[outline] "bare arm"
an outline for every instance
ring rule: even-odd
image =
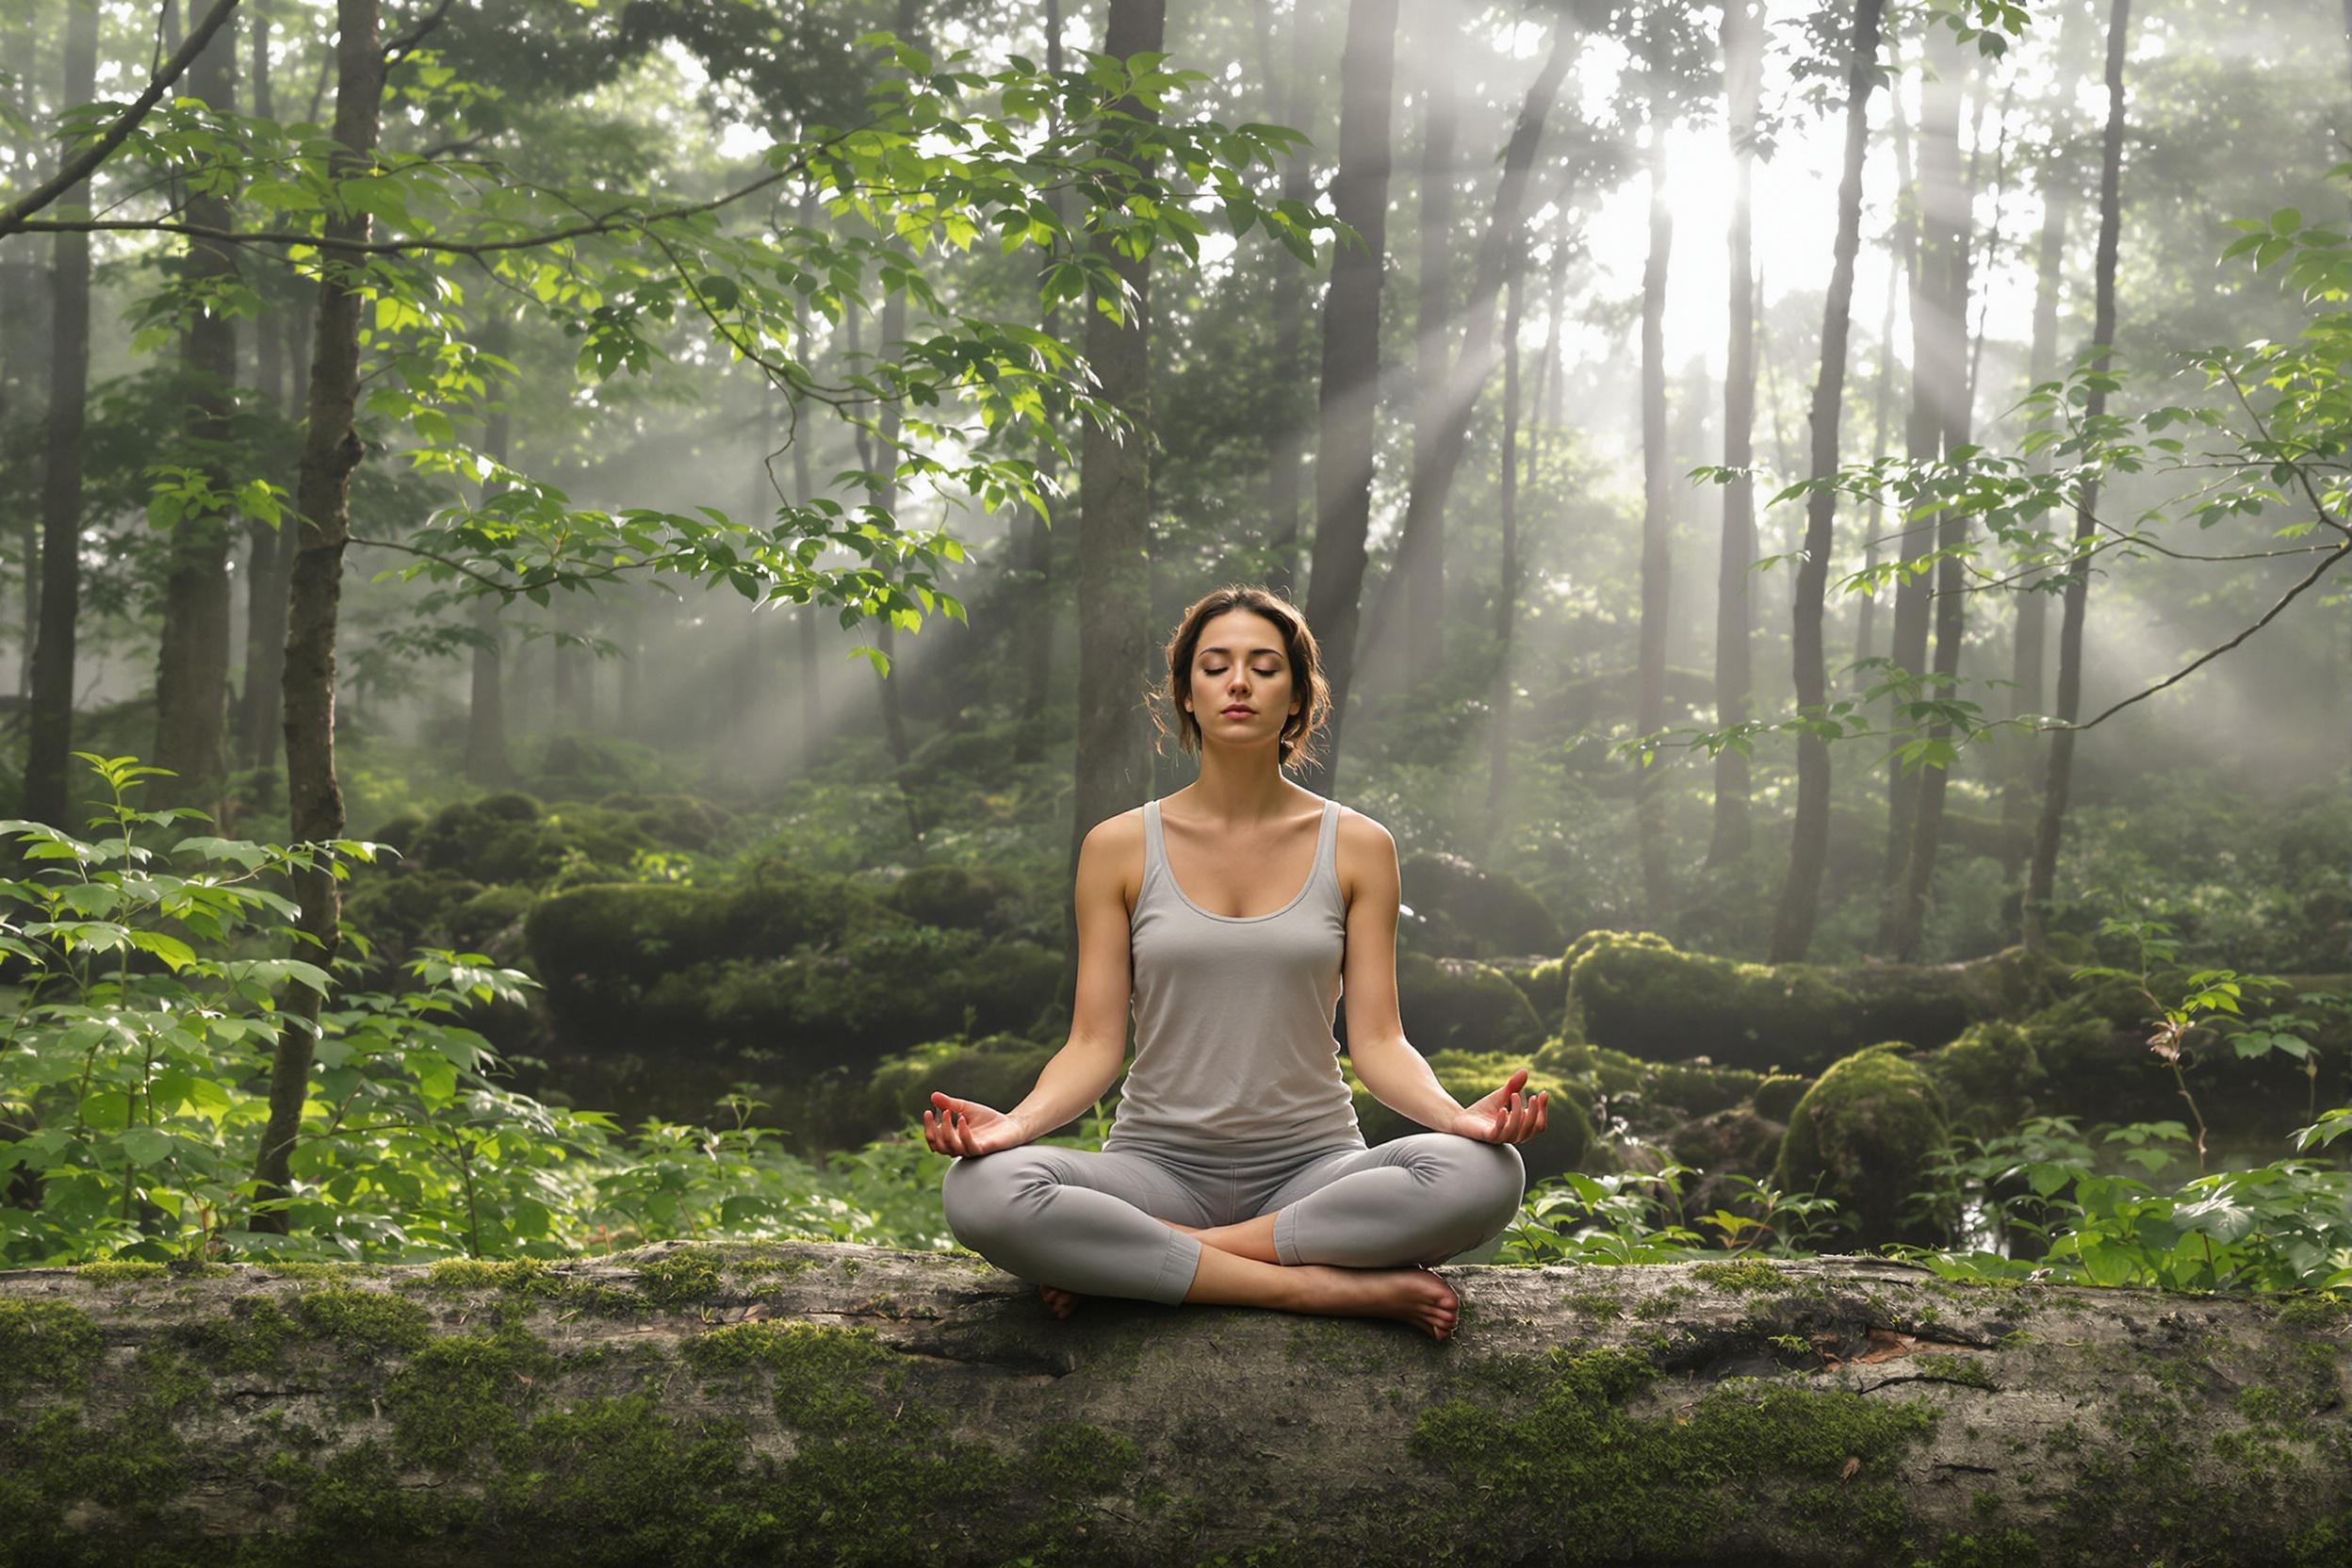
[[[1071,1025],[1068,1043],[1045,1065],[1034,1088],[1009,1114],[1022,1124],[1031,1138],[1042,1136],[1068,1123],[1099,1101],[1119,1076],[1123,1066],[1132,988],[1130,917],[1121,891],[1121,867],[1132,858],[1140,858],[1140,827],[1115,818],[1097,825],[1082,841],[1074,892],[1079,951]]]

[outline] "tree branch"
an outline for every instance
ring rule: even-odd
[[[215,4],[139,95],[92,144],[66,160],[56,174],[16,203],[0,211],[0,238],[33,227],[26,220],[59,198],[85,178],[122,143],[224,25],[239,0],[215,0]]]

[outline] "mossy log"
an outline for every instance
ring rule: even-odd
[[[2344,1307],[2056,1287],[1961,1287],[1882,1260],[1447,1270],[1465,1294],[1461,1330],[1443,1346],[1389,1323],[1090,1299],[1060,1323],[1027,1286],[968,1257],[813,1245],[658,1247],[590,1262],[165,1271],[152,1264],[0,1273],[0,1563],[1406,1563],[1942,1564],[2342,1563],[2352,1551],[2352,1423],[2345,1414]]]

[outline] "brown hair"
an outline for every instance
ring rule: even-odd
[[[1320,668],[1318,646],[1301,611],[1285,597],[1257,584],[1231,583],[1201,597],[1186,608],[1166,645],[1167,679],[1149,693],[1152,723],[1162,738],[1174,738],[1182,753],[1197,753],[1203,743],[1197,715],[1185,709],[1182,699],[1188,693],[1190,669],[1205,622],[1229,611],[1247,610],[1266,618],[1281,631],[1296,695],[1302,699],[1298,712],[1287,717],[1277,744],[1281,766],[1302,768],[1315,760],[1315,742],[1331,708],[1330,686]]]

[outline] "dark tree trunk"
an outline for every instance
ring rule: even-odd
[[[177,776],[156,780],[160,799],[219,812],[225,772],[223,755],[231,640],[231,597],[228,565],[233,537],[227,514],[209,512],[182,517],[174,528],[163,601],[156,684],[157,717],[153,760]],[[230,441],[236,407],[237,355],[235,318],[224,312],[205,309],[189,320],[182,343],[187,443],[217,493],[235,483],[220,456]],[[224,28],[198,57],[188,74],[190,92],[221,113],[235,112],[236,34]],[[229,244],[191,239],[182,274],[193,284],[234,280],[239,273],[236,250]],[[191,190],[186,204],[189,223],[220,231],[234,227],[233,207],[220,196]]]
[[[1316,516],[1306,612],[1322,649],[1331,705],[1321,751],[1300,781],[1327,798],[1335,792],[1342,735],[1354,672],[1376,448],[1375,404],[1380,361],[1380,298],[1384,270],[1392,90],[1398,0],[1350,0],[1342,64],[1338,169],[1331,185],[1334,216],[1360,235],[1362,243],[1337,246],[1323,307],[1315,477]]]
[[[76,832],[68,771],[73,741],[91,265],[88,234],[59,233],[55,237],[50,379],[41,496],[41,582],[39,626],[32,669],[24,809],[26,817]],[[99,8],[95,0],[76,0],[68,15],[63,57],[63,104],[86,104],[94,101]],[[88,218],[91,206],[86,184],[74,193],[79,199],[59,208],[60,218]]]
[[[285,688],[286,757],[293,839],[320,843],[342,836],[346,822],[335,751],[336,658],[341,576],[348,540],[350,480],[363,454],[355,425],[365,273],[328,253],[317,310],[305,435],[293,518],[286,525],[297,530],[291,577]],[[307,1094],[321,997],[305,986],[287,986],[271,1077],[270,1115],[257,1158],[253,1230],[286,1233],[290,1220],[282,1205],[289,1200],[289,1164]],[[373,163],[379,138],[385,66],[378,36],[378,0],[337,0],[336,90],[331,170],[337,179],[360,178]],[[328,969],[339,951],[340,890],[328,865],[322,863],[294,878],[304,940],[295,956]],[[329,238],[364,243],[371,222],[366,210],[331,214],[324,228]]]
[[[2131,0],[2112,0],[2105,71],[2109,109],[2102,148],[2099,233],[2096,261],[2095,344],[2099,369],[2107,367],[2116,330],[2115,273],[2118,260],[2120,223],[2120,178],[2125,121],[2124,70],[2130,31]],[[2064,819],[2071,780],[2075,730],[2063,727],[2053,732],[2041,812],[2037,824],[2023,910],[2023,934],[2028,947],[2038,952],[2047,946],[2049,915]],[[2078,559],[2068,567],[2062,612],[2056,676],[2056,718],[2062,726],[2074,724],[2081,710],[2082,653],[2089,576],[2087,559]],[[2078,556],[2091,545],[2100,487],[2091,482],[2082,488],[2073,540]],[[2085,420],[2096,421],[2105,415],[2106,393],[2094,384],[2084,411]]]
[[[1649,180],[1649,246],[1643,273],[1641,389],[1644,490],[1641,562],[1641,600],[1635,726],[1639,734],[1656,734],[1665,727],[1666,649],[1671,608],[1671,537],[1674,474],[1668,444],[1663,328],[1673,233],[1672,212],[1666,198],[1668,171],[1662,103],[1653,103],[1648,156]],[[1636,788],[1637,826],[1646,923],[1656,930],[1669,914],[1672,893],[1662,792],[1663,769],[1655,765],[1639,770]]]
[[[1939,27],[1929,32],[1919,128],[1919,245],[1913,309],[1912,399],[1906,432],[1906,454],[1915,461],[1933,461],[1944,452],[1966,387],[1966,286],[1969,219],[1959,153],[1964,66],[1959,45],[1938,47]],[[1899,947],[1909,916],[1908,870],[1926,771],[1899,760],[1889,762],[1886,874],[1875,944],[1883,952]],[[1908,517],[1901,523],[1905,571],[1897,588],[1890,658],[1916,678],[1928,674],[1931,598],[1929,570],[1920,562],[1942,543],[1941,523]],[[1907,714],[1898,723],[1907,729],[1914,722]],[[1924,694],[1942,695],[1931,684]]]
[[[1724,388],[1724,466],[1737,468],[1752,465],[1756,383],[1752,193],[1755,131],[1760,100],[1762,43],[1761,16],[1748,0],[1726,0],[1723,27],[1728,133],[1734,164],[1729,251],[1727,371]],[[1742,477],[1725,487],[1719,567],[1715,662],[1718,724],[1726,727],[1750,719],[1753,686],[1751,637],[1753,615],[1748,588],[1756,549],[1754,482]],[[1718,867],[1743,857],[1751,843],[1750,763],[1745,750],[1726,746],[1715,759],[1713,827],[1706,864]]]
[[[1429,550],[1437,549],[1446,504],[1466,449],[1474,408],[1497,358],[1495,319],[1509,239],[1524,224],[1527,182],[1549,108],[1571,62],[1577,38],[1563,22],[1544,65],[1527,92],[1505,152],[1492,220],[1475,261],[1460,354],[1453,359],[1439,402],[1440,422],[1432,433],[1426,465],[1416,460],[1394,566],[1382,584],[1357,659],[1369,663],[1380,647],[1397,647],[1399,624],[1419,617],[1418,609],[1409,610],[1409,593]]]
[[[1079,701],[1074,814],[1067,861],[1073,881],[1083,839],[1098,823],[1142,803],[1152,784],[1152,749],[1136,708],[1151,678],[1152,616],[1149,555],[1151,453],[1150,347],[1150,262],[1112,253],[1107,242],[1097,245],[1133,293],[1132,304],[1116,322],[1098,309],[1088,309],[1086,352],[1105,399],[1133,422],[1124,434],[1089,424],[1083,430],[1077,609],[1079,624]],[[1111,0],[1103,49],[1120,57],[1164,48],[1167,0]],[[1077,936],[1073,914],[1065,923],[1063,998],[1074,988]],[[1125,112],[1155,120],[1156,112],[1130,102]]]
[[[1848,67],[1849,97],[1833,270],[1824,310],[1821,368],[1812,404],[1812,478],[1826,481],[1839,466],[1839,433],[1856,258],[1859,248],[1862,175],[1868,141],[1869,101],[1877,77],[1884,0],[1856,0]],[[1770,956],[1773,962],[1801,961],[1806,955],[1819,916],[1821,886],[1828,841],[1831,770],[1829,742],[1818,733],[1802,732],[1798,741],[1798,789],[1790,864],[1778,907]],[[1793,681],[1799,711],[1818,717],[1826,702],[1823,608],[1836,508],[1835,494],[1825,487],[1808,497],[1804,558],[1796,578],[1792,616]]]
[[[1282,253],[1270,255],[1274,272],[1268,299],[1274,325],[1274,363],[1281,411],[1268,433],[1268,587],[1295,601],[1298,596],[1303,554],[1300,530],[1310,420],[1301,391],[1309,377],[1304,349],[1308,321],[1306,275],[1296,259]],[[1313,101],[1309,89],[1310,0],[1292,0],[1286,67],[1280,73],[1284,106],[1282,123],[1305,131]],[[1301,148],[1284,158],[1281,188],[1282,199],[1305,202],[1312,198],[1310,155]],[[1270,0],[1257,0],[1263,31],[1270,36]],[[1276,76],[1268,46],[1266,68],[1269,89]]]

